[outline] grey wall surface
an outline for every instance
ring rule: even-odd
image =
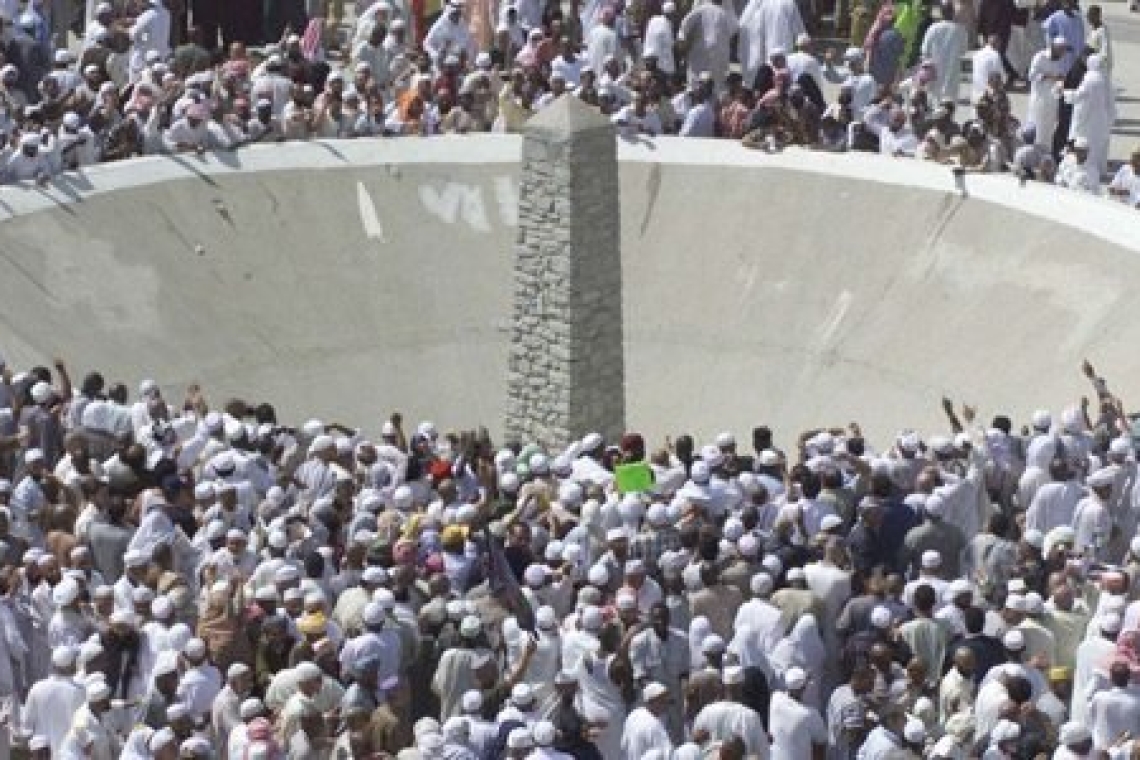
[[[1059,409],[1087,392],[1077,366],[1087,354],[1129,401],[1140,397],[1133,347],[1140,337],[1131,309],[1140,285],[1139,232],[1134,211],[1045,188],[1020,188],[1007,177],[970,178],[970,198],[961,198],[943,169],[874,157],[765,156],[729,144],[663,140],[619,149],[627,426],[655,437],[687,429],[706,436],[730,427],[741,437],[757,422],[773,423],[785,441],[802,427],[859,421],[880,437],[910,423],[929,431],[941,426],[938,401],[943,393],[978,403],[985,417],[1000,409],[1021,416],[1041,406]],[[229,396],[273,400],[290,419],[346,419],[374,430],[391,409],[450,428],[484,423],[499,434],[505,401],[519,144],[515,137],[270,146],[240,154],[239,166],[158,159],[97,168],[50,191],[0,187],[0,351],[17,366],[63,354],[79,373],[94,366],[130,384],[153,375],[176,397],[188,382],[202,382],[215,403]]]

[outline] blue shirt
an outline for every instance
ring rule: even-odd
[[[1067,75],[1085,46],[1085,33],[1083,20],[1078,12],[1069,13],[1063,10],[1058,10],[1049,16],[1043,25],[1047,45],[1054,37],[1062,37],[1068,42],[1068,48],[1061,62],[1063,73]]]

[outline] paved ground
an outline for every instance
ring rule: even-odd
[[[1087,354],[1127,399],[1140,399],[1139,324],[1128,318],[1140,287],[1140,215],[1118,205],[1000,176],[970,176],[963,199],[946,167],[870,156],[791,151],[773,156],[728,142],[664,138],[620,146],[624,323],[629,424],[656,438],[683,425],[704,436],[764,419],[782,430],[847,423],[854,409],[869,434],[887,435],[907,423],[940,428],[938,400],[944,393],[1023,416],[1087,392],[1076,369]],[[216,402],[233,395],[275,400],[285,414],[379,422],[392,407],[447,427],[483,423],[498,431],[504,403],[519,148],[517,136],[491,135],[400,140],[294,143],[203,157],[158,157],[96,167],[61,179],[53,189],[0,188],[0,350],[19,366],[64,354],[79,368],[114,368],[131,385],[152,372],[176,395],[189,381],[203,382]]]

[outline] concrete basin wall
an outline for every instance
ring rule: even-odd
[[[1076,368],[1089,355],[1129,400],[1140,392],[1132,355],[1140,330],[1130,315],[1140,281],[1140,220],[1122,206],[1000,177],[969,176],[964,198],[948,169],[909,161],[792,152],[770,157],[726,142],[663,139],[620,148],[628,424],[655,437],[684,429],[703,434],[768,422],[786,437],[806,426],[860,421],[871,435],[886,436],[906,424],[941,428],[938,401],[943,393],[980,403],[985,416],[999,410],[1023,416],[1039,406],[1059,408],[1087,392]],[[430,139],[269,145],[216,157],[153,158],[93,168],[47,189],[0,188],[0,350],[19,366],[63,354],[80,373],[93,366],[132,385],[153,374],[176,399],[187,382],[202,382],[215,404],[230,396],[274,401],[283,414],[362,423],[374,431],[391,409],[447,427],[483,424],[499,432],[505,395],[519,143],[512,135]]]

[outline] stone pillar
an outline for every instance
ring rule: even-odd
[[[593,430],[614,441],[624,430],[624,374],[619,195],[615,129],[609,120],[573,96],[565,95],[538,113],[525,125],[519,193],[518,235],[515,248],[512,340],[509,361],[507,417],[504,427],[509,440],[561,446]]]

